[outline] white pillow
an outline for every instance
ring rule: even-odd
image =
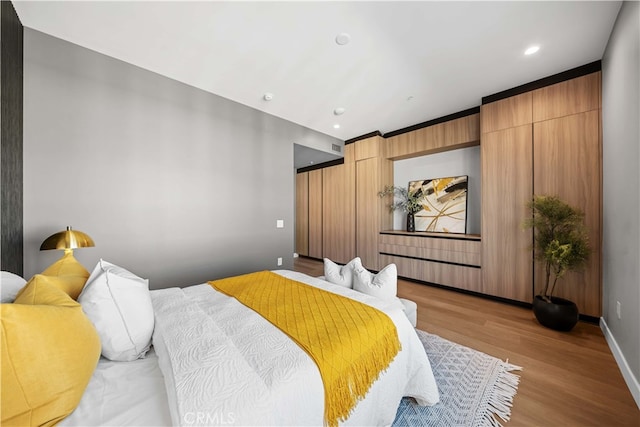
[[[0,278],[0,285],[1,303],[13,303],[18,292],[26,285],[27,281],[20,276],[10,272],[6,271],[2,271]]]
[[[397,269],[395,264],[390,264],[385,267],[377,274],[373,274],[360,265],[359,267],[354,270],[354,290],[373,296],[386,301],[396,300],[397,290]]]
[[[147,279],[143,279],[122,268],[101,259],[94,269],[78,299],[85,313],[93,323],[100,337],[103,356],[114,361],[132,361],[144,356],[149,349],[154,326],[154,317]]]
[[[353,272],[355,268],[362,266],[360,258],[356,257],[343,266],[337,264],[327,258],[324,258],[324,272],[325,280],[337,285],[349,288],[353,288]]]

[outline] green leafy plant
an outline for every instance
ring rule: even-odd
[[[379,192],[378,195],[381,198],[391,195],[394,195],[394,200],[389,206],[391,212],[399,209],[408,214],[415,214],[423,209],[422,200],[423,202],[424,195],[421,191],[411,192],[406,188],[391,186],[386,186],[383,191]]]
[[[525,228],[534,228],[534,250],[536,259],[544,263],[546,273],[544,290],[541,296],[547,301],[551,303],[551,298],[558,280],[563,277],[566,272],[572,270],[578,270],[584,266],[590,254],[590,250],[586,228],[584,224],[584,214],[578,209],[573,207],[556,197],[540,195],[534,195],[533,199],[527,205],[531,213],[531,217],[526,219],[524,223]],[[553,274],[553,283],[550,279]]]

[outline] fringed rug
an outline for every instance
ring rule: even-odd
[[[519,376],[510,372],[521,368],[470,348],[465,347],[432,334],[416,330],[429,358],[440,394],[440,403],[430,407],[419,407],[412,398],[403,398],[399,407],[393,427],[412,426],[431,426],[435,427],[454,426],[489,426],[496,427],[509,420],[512,404],[519,382]]]

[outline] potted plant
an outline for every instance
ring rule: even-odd
[[[390,195],[394,195],[394,201],[389,205],[390,211],[394,211],[400,209],[407,214],[407,225],[406,230],[409,232],[415,232],[415,214],[423,209],[422,200],[424,198],[424,194],[420,191],[410,192],[407,188],[391,186],[386,186],[383,191],[379,192],[378,195],[382,198]]]
[[[579,312],[575,303],[552,295],[560,278],[568,271],[580,269],[586,262],[590,253],[589,243],[584,222],[584,215],[580,210],[569,205],[556,197],[540,195],[534,195],[533,199],[527,204],[532,216],[524,221],[525,227],[534,229],[534,248],[535,258],[544,264],[545,270],[545,286],[543,292],[535,297],[533,303],[533,311],[538,321],[545,326],[556,330],[569,331],[574,327],[578,320]]]

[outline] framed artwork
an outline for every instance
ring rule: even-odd
[[[415,214],[415,231],[421,231],[455,233],[466,233],[466,219],[468,184],[468,176],[461,176],[409,181],[409,192],[413,194],[419,192],[423,195],[422,203],[423,209]]]

